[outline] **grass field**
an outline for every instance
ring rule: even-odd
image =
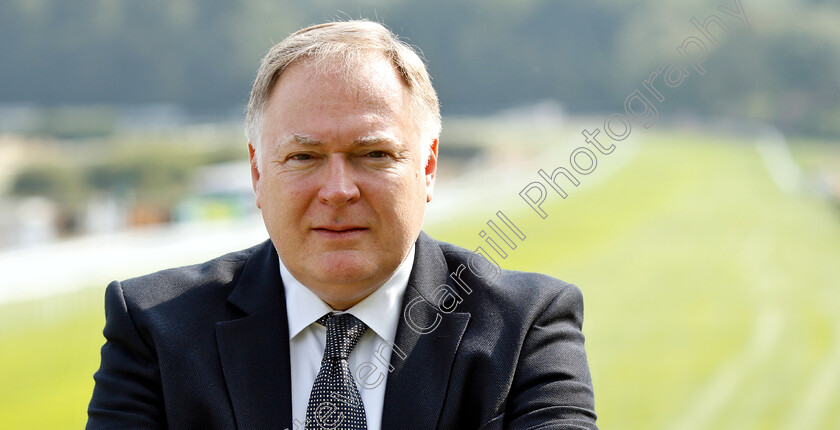
[[[580,286],[586,302],[585,331],[601,429],[741,429],[840,429],[840,275],[840,207],[812,194],[784,194],[770,180],[752,141],[708,135],[661,132],[633,137],[643,143],[637,156],[624,168],[596,185],[570,190],[568,200],[550,196],[544,208],[550,216],[540,220],[516,195],[499,197],[499,206],[528,236],[503,264],[504,268],[545,272]],[[4,428],[81,428],[92,385],[91,374],[97,367],[103,317],[101,307],[102,288],[40,302],[0,307],[0,422]],[[477,233],[494,212],[464,214],[453,220],[426,228],[434,236],[472,249],[480,244]],[[810,145],[795,149],[796,155],[815,163],[825,156],[840,159],[832,147]],[[552,169],[565,160],[535,160],[534,181],[537,168]]]
[[[0,307],[0,429],[83,429],[86,418],[86,407],[93,385],[92,373],[98,368],[99,349],[104,339],[100,333],[104,324],[103,299],[104,289],[96,288],[39,301]]]

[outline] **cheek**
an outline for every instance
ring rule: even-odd
[[[259,188],[258,201],[262,205],[263,211],[271,211],[272,218],[279,218],[288,221],[295,218],[300,218],[306,210],[309,205],[312,193],[307,191],[306,184],[300,181],[292,181],[276,178],[267,182]]]
[[[426,202],[425,191],[425,182],[420,182],[421,178],[416,177],[413,172],[406,172],[406,174],[387,182],[380,182],[371,189],[375,190],[371,204],[390,215],[393,223],[402,227],[411,227],[417,222],[416,217],[418,211],[422,211]]]

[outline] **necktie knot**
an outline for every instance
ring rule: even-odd
[[[367,326],[361,321],[349,313],[336,315],[328,314],[317,321],[327,327],[326,345],[324,359],[347,359],[361,337],[367,331]]]

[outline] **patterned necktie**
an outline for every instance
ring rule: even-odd
[[[366,430],[366,417],[361,398],[347,361],[348,356],[367,329],[366,325],[351,314],[346,313],[338,315],[327,314],[317,321],[327,327],[326,347],[319,372],[315,380],[309,399],[306,415],[306,429],[335,429]]]

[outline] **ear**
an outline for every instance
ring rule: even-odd
[[[438,151],[438,139],[434,139],[430,149],[430,154],[425,169],[427,202],[431,202],[433,195],[434,181],[436,174]]]
[[[254,147],[250,141],[248,144],[249,155],[250,169],[252,181],[252,185],[255,193],[255,201],[257,208],[261,209],[259,186],[260,174],[258,163],[256,156],[256,151]]]

